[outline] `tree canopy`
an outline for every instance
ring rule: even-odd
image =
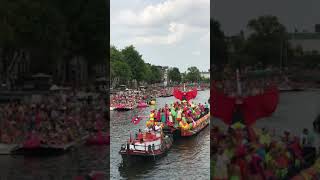
[[[285,27],[281,24],[276,16],[260,16],[260,17],[250,20],[248,24],[248,29],[252,31],[248,39],[247,44],[247,53],[253,57],[264,65],[271,64],[279,64],[279,59],[281,58],[282,52],[284,48],[285,43],[287,43],[288,39],[287,33]]]
[[[211,60],[212,64],[213,64],[219,68],[217,69],[221,69],[222,66],[227,63],[227,44],[225,40],[225,36],[223,31],[221,29],[220,24],[218,21],[211,19],[210,21],[212,32],[212,36],[210,41],[211,43],[212,51],[211,49],[212,54],[212,58]]]
[[[197,82],[201,80],[201,76],[200,72],[198,68],[194,66],[190,67],[187,70],[187,72],[185,76],[186,81],[193,82]]]
[[[15,0],[13,1],[5,0],[0,2],[0,17],[2,17],[0,24],[1,33],[0,37],[1,58],[6,69],[17,55],[22,58],[19,54],[26,54],[31,58],[31,71],[37,71],[41,70],[47,73],[52,73],[54,65],[60,60],[63,62],[67,62],[74,57],[82,56],[89,65],[88,70],[90,71],[92,66],[98,63],[106,63],[107,56],[108,52],[106,50],[108,44],[107,13],[108,13],[106,1],[94,0],[70,0],[66,1],[58,0],[53,1],[47,0]]]
[[[169,81],[176,83],[180,83],[182,79],[181,74],[178,68],[175,67],[168,70],[168,75]]]

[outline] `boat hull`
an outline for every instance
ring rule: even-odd
[[[31,148],[33,149],[25,148],[19,148],[11,152],[13,153],[11,154],[18,155],[35,156],[48,156],[59,155],[64,154],[64,153],[69,151],[71,149],[69,148],[61,148],[43,147],[39,147],[37,148]]]
[[[129,111],[133,109],[134,108],[128,107],[124,107],[126,108],[114,108],[114,111]]]
[[[192,136],[197,134],[207,127],[209,125],[210,119],[210,113],[209,113],[202,118],[204,118],[203,122],[200,123],[195,129],[191,130],[181,130],[181,136],[184,137]]]
[[[119,153],[122,157],[124,161],[125,162],[129,162],[127,161],[133,162],[131,161],[150,160],[156,160],[160,158],[166,154],[169,151],[173,144],[173,139],[171,135],[167,135],[167,138],[164,139],[161,145],[162,147],[153,151],[149,150],[134,150],[126,148],[122,148],[119,152]]]
[[[191,130],[184,130],[180,128],[168,127],[164,129],[164,132],[168,134],[173,134],[173,136],[175,139],[183,137],[187,137],[196,135],[208,126],[210,121],[210,113],[209,113],[202,117],[203,118],[202,123],[201,123],[195,128]]]
[[[45,156],[60,155],[65,153],[84,143],[85,143],[85,141],[88,137],[88,135],[85,135],[85,136],[67,144],[63,145],[48,145],[42,144],[38,147],[34,148],[26,148],[22,146],[24,145],[19,145],[12,150],[11,153],[12,154],[16,155],[35,156]]]
[[[17,144],[6,144],[0,143],[0,155],[7,155],[11,154],[11,152],[19,145]]]

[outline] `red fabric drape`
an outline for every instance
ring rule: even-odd
[[[241,109],[244,116],[244,118],[246,125],[251,125],[255,123],[257,119],[259,119],[265,117],[269,117],[275,111],[278,104],[279,99],[279,95],[278,91],[276,87],[269,87],[263,94],[254,96],[250,96],[246,98],[243,100],[243,104],[241,105]]]
[[[213,116],[219,118],[225,123],[230,125],[232,122],[232,117],[236,107],[235,104],[236,99],[227,96],[223,93],[218,91],[215,86],[216,85],[212,85],[211,90],[211,98],[210,96],[211,104],[211,112]]]
[[[186,93],[186,100],[188,101],[195,98],[197,95],[197,90],[195,87],[194,89]]]
[[[175,98],[176,98],[180,100],[182,100],[183,94],[179,89],[175,88],[174,89],[173,94]]]
[[[188,101],[195,98],[197,95],[197,89],[195,88],[192,90],[188,92],[183,92],[178,89],[179,88],[174,88],[173,94],[174,96],[175,97],[180,100],[182,101],[183,99],[183,97],[185,97],[187,101]]]
[[[211,87],[211,95],[210,99],[211,109],[211,114],[215,117],[222,119],[223,122],[230,125],[232,122],[232,117],[234,112],[236,108],[240,108],[246,125],[250,125],[255,124],[256,120],[264,117],[269,117],[276,110],[279,100],[279,94],[278,90],[276,86],[271,86],[265,90],[264,94],[254,96],[250,96],[243,99],[242,100],[243,103],[240,105],[236,105],[236,99],[226,96],[223,92],[219,92],[216,87],[214,82]]]

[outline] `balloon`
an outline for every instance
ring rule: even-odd
[[[193,127],[193,123],[190,123],[189,125],[191,130]]]
[[[181,120],[179,123],[180,128],[181,127],[183,127],[183,124]]]
[[[187,123],[186,123],[184,128],[185,130],[189,130],[190,128],[189,124]]]

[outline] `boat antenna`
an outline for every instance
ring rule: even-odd
[[[242,94],[241,84],[239,70],[238,68],[236,71],[237,86],[237,90],[238,96],[241,96]]]

